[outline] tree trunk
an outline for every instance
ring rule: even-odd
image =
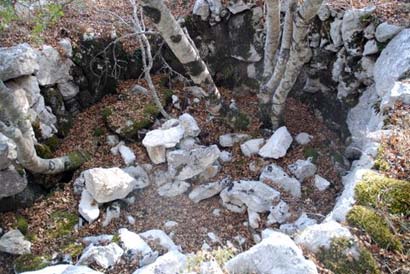
[[[265,15],[266,20],[265,24],[266,32],[266,37],[264,49],[264,68],[263,77],[270,77],[272,74],[274,66],[274,58],[279,44],[280,32],[281,29],[280,24],[280,0],[265,0],[266,6],[266,17]]]
[[[311,51],[307,43],[307,38],[309,26],[311,21],[317,13],[323,1],[324,0],[305,0],[303,4],[296,13],[296,17],[294,21],[293,32],[292,36],[293,42],[290,51],[289,59],[286,65],[286,69],[278,87],[275,91],[275,93],[272,99],[272,103],[271,122],[274,129],[278,128],[282,121],[285,102],[290,91],[294,85],[303,66],[311,57]]]
[[[17,159],[23,166],[25,168],[35,173],[50,174],[55,174],[74,169],[78,167],[87,160],[87,155],[80,152],[73,152],[67,156],[50,159],[43,159],[37,156],[34,144],[33,130],[27,114],[24,111],[21,105],[19,104],[17,96],[0,81],[0,111],[1,115],[0,126],[0,132],[15,142],[17,147]]]
[[[162,0],[143,0],[143,10],[145,15],[151,18],[152,21],[171,50],[184,67],[194,83],[205,89],[211,97],[210,99],[211,103],[210,110],[212,112],[219,112],[221,105],[221,97],[219,92],[206,65],[190,42],[189,39]]]

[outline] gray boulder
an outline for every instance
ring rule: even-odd
[[[239,143],[244,141],[250,138],[250,136],[246,134],[236,133],[232,133],[228,134],[225,134],[220,136],[219,138],[219,142],[222,147],[232,147],[235,143]]]
[[[271,206],[279,201],[280,193],[269,186],[259,181],[248,181],[243,180],[232,182],[228,187],[223,190],[220,194],[223,204],[226,208],[234,212],[240,213],[244,212],[246,208],[252,211],[260,213],[267,212],[270,210]]]
[[[267,166],[263,169],[261,174],[259,180],[263,182],[270,182],[276,185],[289,192],[293,197],[297,198],[301,198],[301,186],[300,182],[296,179],[290,176],[280,167],[275,164],[272,164]]]
[[[118,199],[123,199],[133,190],[137,183],[135,179],[125,172],[119,168],[95,168],[84,171],[85,186],[87,190],[97,202],[102,203],[109,202]]]
[[[230,182],[230,180],[228,179],[224,179],[224,180],[216,182],[204,184],[198,186],[193,189],[189,195],[189,198],[196,203],[214,196],[220,193],[223,189],[223,188],[227,187]]]
[[[149,184],[150,186],[151,181],[148,174],[144,168],[138,165],[136,166],[130,166],[123,169],[123,171],[124,171],[135,179],[136,183],[135,184],[134,189],[141,189],[147,187]]]
[[[161,256],[152,263],[136,270],[133,274],[151,274],[155,273],[168,274],[182,273],[185,267],[187,259],[185,255],[175,250],[172,250]]]
[[[259,138],[257,139],[252,139],[247,141],[240,145],[241,150],[244,155],[248,157],[249,157],[258,153],[260,149],[264,144],[265,140],[263,138]]]
[[[113,266],[118,263],[122,256],[124,252],[119,245],[115,243],[111,243],[105,246],[95,246],[91,245],[86,248],[83,252],[80,258],[77,263],[77,265],[90,265],[94,263],[103,268],[106,269]]]
[[[261,157],[268,158],[278,159],[285,156],[287,151],[289,148],[293,140],[292,136],[291,136],[286,127],[283,126],[275,131],[275,133],[269,138],[264,146],[259,150],[259,154]]]
[[[26,188],[27,184],[27,178],[23,175],[19,174],[14,168],[8,168],[10,169],[0,170],[0,199],[7,197],[9,197],[17,194],[21,192]]]
[[[305,259],[301,249],[297,247],[290,237],[281,233],[272,231],[269,237],[265,238],[258,244],[254,246],[247,251],[241,253],[228,261],[225,266],[229,273],[242,274],[254,273],[275,274],[312,274],[317,273],[315,264],[311,261]]]
[[[384,22],[377,26],[375,34],[376,40],[380,42],[385,42],[391,39],[403,29],[403,27],[390,24],[386,22]]]
[[[4,81],[26,75],[30,75],[38,71],[40,67],[37,61],[37,56],[35,50],[31,48],[31,46],[25,43],[19,45],[7,48],[0,48],[0,80]]]
[[[310,158],[307,160],[298,160],[294,163],[290,165],[288,165],[288,168],[293,175],[299,180],[302,182],[307,178],[314,176],[317,170],[317,166],[312,163]]]
[[[38,60],[40,68],[36,74],[38,81],[41,86],[53,85],[59,83],[63,83],[72,80],[70,73],[70,69],[73,63],[69,58],[62,59],[58,51],[54,48],[48,45],[43,45],[40,52],[38,54]]]
[[[190,184],[184,181],[175,180],[175,181],[167,183],[158,188],[158,193],[160,196],[169,197],[174,197],[182,194],[188,190],[190,186]]]
[[[197,175],[198,175],[204,171],[214,163],[218,159],[220,155],[220,151],[216,145],[212,145],[208,147],[202,147],[193,149],[189,151],[181,150],[177,150],[168,152],[167,155],[168,167],[176,171],[175,178],[178,180],[184,180],[192,178]]]
[[[29,254],[31,253],[31,243],[25,239],[24,235],[18,230],[17,229],[15,230],[11,230],[4,234],[0,239],[0,251],[2,252],[6,252],[6,253],[18,255]]]

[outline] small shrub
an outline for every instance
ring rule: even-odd
[[[219,266],[223,267],[225,263],[235,255],[235,250],[231,248],[222,248],[218,247],[218,249],[210,251],[199,251],[194,255],[189,257],[188,260],[186,268],[187,273],[188,272],[192,272],[196,271],[199,272],[200,267],[203,262],[206,262],[214,260],[218,263]]]

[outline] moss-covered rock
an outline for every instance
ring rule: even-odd
[[[27,254],[19,257],[14,261],[14,267],[16,272],[19,273],[29,271],[33,271],[38,270],[44,268],[49,265],[49,258],[42,256],[36,256],[31,254]]]
[[[84,249],[84,245],[80,243],[74,242],[73,243],[69,243],[69,244],[65,246],[61,249],[64,254],[68,254],[73,258],[78,258],[81,254]]]
[[[384,158],[384,150],[383,146],[381,146],[378,148],[378,152],[374,162],[374,168],[380,171],[387,171],[390,169],[390,165],[389,164]]]
[[[49,147],[49,149],[53,152],[57,150],[61,142],[59,138],[55,135],[51,137],[46,140],[45,140],[44,144]]]
[[[80,167],[82,164],[90,159],[90,155],[86,152],[79,151],[75,151],[70,153],[66,156],[68,157],[70,161],[70,167],[69,165],[68,169],[74,169]]]
[[[70,234],[78,220],[78,216],[75,214],[67,212],[61,211],[56,211],[51,214],[52,226],[54,227],[49,232],[50,237],[55,238],[57,238],[65,236]]]
[[[410,216],[410,182],[406,181],[393,179],[374,173],[366,173],[361,180],[356,186],[355,191],[355,197],[358,204],[365,206],[370,206],[375,208],[386,209],[393,214],[403,214],[406,216]]]
[[[16,227],[22,234],[26,235],[28,231],[28,223],[27,219],[20,215],[17,215],[16,218]]]
[[[376,274],[380,273],[378,266],[375,260],[370,252],[364,248],[358,247],[359,255],[353,256],[352,252],[348,252],[354,247],[354,242],[350,239],[340,238],[333,239],[329,249],[322,249],[318,252],[317,257],[323,264],[326,268],[337,274]]]
[[[385,219],[379,215],[372,209],[362,206],[354,206],[348,214],[347,216],[347,220],[350,225],[355,226],[365,231],[380,247],[392,250],[396,250],[401,251],[403,247],[399,239],[391,232],[387,223]]]

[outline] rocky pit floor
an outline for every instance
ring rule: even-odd
[[[62,177],[48,177],[50,181],[60,181],[50,194],[37,201],[33,207],[0,215],[0,227],[7,230],[16,226],[21,217],[27,220],[28,226],[26,234],[33,244],[32,251],[34,255],[50,256],[65,249],[74,242],[80,243],[82,237],[100,234],[115,234],[119,228],[125,227],[134,232],[141,232],[151,229],[162,229],[166,232],[165,222],[171,220],[179,224],[172,229],[174,242],[182,247],[183,252],[195,252],[201,249],[202,243],[207,242],[211,247],[226,246],[226,241],[231,241],[240,252],[254,245],[252,235],[255,230],[245,224],[248,220],[247,213],[241,214],[230,212],[221,205],[219,195],[196,204],[188,198],[188,192],[173,198],[162,197],[158,195],[155,183],[144,189],[133,193],[136,202],[130,205],[122,204],[121,217],[113,220],[106,228],[102,226],[103,215],[91,225],[87,223],[78,230],[68,227],[59,235],[62,225],[56,221],[55,216],[62,212],[67,213],[71,216],[78,216],[78,197],[74,195],[72,183],[82,170],[94,167],[124,167],[123,161],[120,156],[114,156],[110,151],[110,147],[106,142],[106,136],[112,134],[107,127],[103,117],[103,110],[114,105],[128,115],[138,115],[138,111],[133,112],[128,109],[141,103],[142,97],[128,92],[136,81],[126,81],[119,86],[117,94],[106,97],[100,102],[81,113],[75,118],[74,125],[69,134],[61,143],[54,155],[61,155],[67,152],[79,149],[89,152],[92,158],[77,170],[69,182],[61,183]],[[336,166],[340,166],[340,159],[343,146],[336,135],[325,126],[323,122],[316,118],[311,108],[291,98],[287,102],[285,123],[292,136],[305,131],[313,136],[312,142],[307,146],[301,146],[294,141],[286,156],[278,160],[268,161],[257,156],[247,157],[242,154],[239,145],[227,149],[220,148],[231,152],[233,156],[232,161],[224,164],[220,172],[210,181],[216,181],[228,176],[234,179],[258,179],[261,169],[271,163],[276,163],[289,173],[287,165],[312,154],[317,155],[316,164],[318,168],[317,174],[321,175],[332,183],[328,189],[322,192],[317,191],[313,184],[313,178],[302,183],[302,197],[299,201],[283,194],[281,198],[290,205],[293,220],[297,219],[303,211],[310,217],[320,222],[333,207],[338,194],[342,189],[341,181]],[[181,82],[166,88],[162,85],[164,77],[159,75],[154,77],[157,87],[163,95],[167,89],[179,97],[183,110],[179,110],[170,105],[166,109],[175,117],[185,112],[190,113],[197,121],[201,130],[199,137],[201,145],[219,144],[218,138],[221,134],[236,132],[226,124],[224,120],[216,118],[209,122],[204,99],[197,104],[184,104],[187,100],[193,101],[193,97],[184,92]],[[225,102],[234,98],[239,109],[248,115],[251,120],[249,129],[241,132],[255,137],[270,137],[261,135],[259,119],[257,117],[257,99],[255,93],[233,97],[232,91],[221,88]],[[138,164],[151,163],[141,142],[126,142],[136,155]],[[10,273],[14,257],[0,254],[0,273]],[[124,262],[108,273],[130,273],[137,267]],[[212,243],[206,234],[210,232],[215,233],[220,239],[220,243]],[[127,215],[133,216],[137,222],[131,226],[127,221]],[[257,231],[266,228],[266,215],[262,215],[261,227]],[[245,242],[242,246],[235,239],[236,235],[245,238]],[[220,216],[216,216],[212,213],[214,209],[220,209]],[[251,163],[256,167],[253,171],[248,167]],[[68,218],[62,220],[70,226]],[[126,114],[119,113],[118,118]],[[198,184],[192,181],[192,186]]]

